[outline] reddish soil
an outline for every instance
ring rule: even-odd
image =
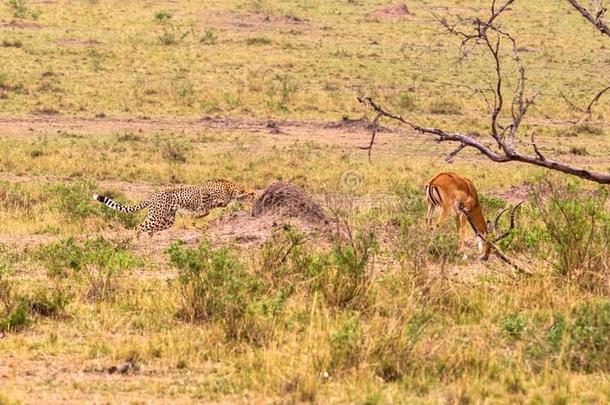
[[[373,12],[369,14],[369,18],[380,21],[389,20],[399,20],[408,18],[413,15],[405,3],[397,3],[390,5],[384,6],[377,9]]]

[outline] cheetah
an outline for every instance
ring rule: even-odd
[[[146,218],[136,229],[136,239],[143,233],[147,233],[152,237],[155,232],[161,231],[169,228],[174,224],[177,211],[185,211],[192,214],[196,219],[207,216],[212,208],[227,206],[233,200],[243,201],[248,198],[254,198],[253,190],[228,180],[216,179],[205,182],[201,185],[176,188],[155,192],[138,204],[133,206],[124,206],[105,196],[93,194],[93,199],[102,203],[108,207],[123,212],[133,212],[148,208],[148,214]]]

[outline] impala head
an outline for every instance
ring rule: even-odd
[[[457,208],[464,213],[470,224],[477,235],[478,247],[480,254],[479,260],[487,261],[495,243],[498,242],[507,236],[514,227],[515,219],[515,210],[525,201],[523,201],[512,207],[510,211],[510,227],[505,231],[498,235],[495,234],[499,231],[499,224],[501,217],[509,208],[505,208],[498,213],[493,223],[490,221],[486,221],[486,228],[482,233],[477,227],[470,212],[461,203]]]

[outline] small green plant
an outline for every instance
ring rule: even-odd
[[[568,328],[569,341],[568,348],[570,364],[573,369],[585,371],[585,372],[606,371],[610,368],[610,300],[603,300],[601,301],[584,303],[575,308],[572,314],[573,319]]]
[[[326,266],[322,270],[321,278],[318,285],[322,290],[328,304],[336,307],[360,309],[367,306],[370,298],[369,293],[372,283],[374,258],[378,250],[378,246],[375,234],[371,229],[360,229],[354,231],[346,219],[342,219],[339,226],[341,230],[336,233],[332,251],[326,260]]]
[[[271,40],[265,37],[251,37],[246,40],[246,44],[249,45],[269,45],[271,42]]]
[[[160,10],[155,13],[154,18],[156,22],[161,23],[166,23],[171,19],[173,15],[170,11],[164,10]]]
[[[406,111],[411,111],[415,109],[416,103],[416,99],[414,95],[412,93],[408,92],[401,92],[399,96],[398,104],[400,108]]]
[[[13,331],[21,329],[27,326],[29,322],[27,307],[17,294],[16,291],[16,284],[14,280],[10,278],[9,272],[7,268],[0,268],[0,332],[9,331]]]
[[[188,76],[182,73],[180,73],[172,78],[171,85],[171,91],[174,98],[183,102],[184,104],[189,105],[193,103],[195,99],[195,88],[192,81],[190,80]]]
[[[187,156],[188,152],[192,149],[192,145],[188,143],[178,140],[171,140],[166,142],[163,146],[162,153],[163,158],[169,162],[178,163],[183,163],[187,161]]]
[[[451,100],[443,99],[435,99],[431,104],[429,109],[430,113],[437,114],[461,114],[461,106],[456,102]]]
[[[71,183],[60,183],[49,187],[48,191],[52,196],[51,207],[60,212],[70,221],[77,222],[89,217],[99,216],[106,220],[121,224],[128,227],[134,227],[138,222],[137,215],[122,212],[110,209],[101,204],[92,201],[91,196],[94,191],[98,191],[95,183],[84,179],[79,179]],[[106,190],[101,190],[101,194],[105,195],[115,200],[120,203],[125,203],[125,199],[117,193]]]
[[[267,100],[266,102],[269,107],[276,110],[285,112],[289,110],[288,105],[292,94],[296,92],[297,87],[290,76],[286,75],[276,75],[271,82],[267,90]]]
[[[275,287],[281,286],[294,277],[301,277],[303,272],[305,257],[306,253],[304,249],[305,239],[305,234],[296,230],[289,226],[283,228],[274,232],[272,236],[263,246],[261,250],[261,257],[259,271],[263,277],[268,280]]]
[[[24,300],[30,312],[37,315],[47,317],[55,317],[62,313],[65,308],[70,301],[70,298],[67,293],[62,289],[57,287],[52,289],[44,288],[40,288],[31,296],[24,298]]]
[[[505,318],[502,322],[501,327],[506,336],[513,340],[519,340],[526,329],[526,325],[525,321],[521,315],[517,314],[511,314]]]
[[[182,31],[176,26],[172,24],[164,26],[162,33],[158,37],[159,42],[163,45],[169,46],[170,45],[174,45],[184,40],[190,33],[188,30]]]
[[[57,288],[53,289],[43,288],[38,289],[30,296],[21,294],[17,292],[15,280],[10,278],[10,274],[6,269],[0,268],[0,332],[10,331],[15,332],[27,327],[33,320],[34,316],[54,317],[61,313],[69,301],[69,298],[64,290]]]
[[[0,183],[0,208],[7,210],[22,210],[29,213],[35,205],[39,202],[32,194],[19,183]]]
[[[218,36],[214,30],[210,28],[209,28],[205,30],[204,34],[200,40],[200,44],[201,43],[208,45],[215,45],[218,39]]]
[[[14,18],[22,18],[22,19],[30,17],[33,19],[37,19],[41,13],[39,11],[35,11],[30,9],[29,5],[27,0],[7,0],[8,7],[12,10]]]

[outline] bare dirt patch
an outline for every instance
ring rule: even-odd
[[[279,30],[308,28],[310,24],[306,20],[294,15],[279,15],[263,13],[255,13],[230,11],[231,12],[223,12],[207,13],[202,15],[200,21],[204,27],[210,27],[221,30],[228,30],[248,33]]]
[[[81,40],[77,39],[69,38],[65,38],[67,39],[63,39],[56,41],[57,44],[63,46],[97,46],[102,44],[102,42],[98,40],[94,39]]]
[[[521,185],[516,186],[512,186],[509,189],[500,191],[492,191],[487,194],[493,197],[499,198],[506,201],[510,204],[516,204],[522,201],[528,201],[533,193],[534,185],[530,183],[526,183]]]
[[[10,20],[12,21],[0,21],[0,28],[24,29],[39,29],[43,27],[39,24],[31,22],[20,21],[14,20]]]
[[[372,20],[383,21],[388,21],[400,20],[408,18],[413,15],[405,3],[397,3],[395,4],[389,5],[381,7],[370,13],[368,17]]]
[[[310,141],[325,145],[337,145],[356,149],[360,146],[368,145],[370,138],[368,121],[363,119],[343,119],[336,121],[264,120],[242,118],[214,117],[207,116],[202,118],[187,117],[173,118],[151,118],[145,117],[123,118],[106,117],[100,118],[74,117],[66,117],[59,115],[38,115],[25,117],[0,117],[0,136],[23,137],[37,136],[43,133],[54,134],[63,133],[77,133],[85,136],[129,132],[147,134],[154,133],[183,134],[192,134],[212,130],[220,132],[241,132],[265,138],[264,145],[287,145],[298,141]],[[375,146],[376,151],[393,151],[400,152],[400,146],[407,144],[412,145],[415,138],[420,139],[421,137],[409,129],[397,127],[383,127],[383,136]],[[426,149],[435,149],[435,143]]]

